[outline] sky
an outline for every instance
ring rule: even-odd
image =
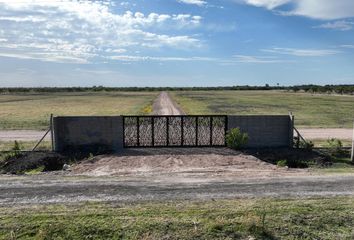
[[[101,85],[114,87],[145,86],[221,86],[278,84],[282,86],[306,84],[354,84],[354,0],[143,0],[121,1],[22,0],[0,0],[0,87],[60,87]]]

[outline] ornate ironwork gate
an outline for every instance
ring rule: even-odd
[[[169,115],[167,116],[123,116],[124,146],[125,147],[198,147],[225,146],[225,138],[227,126],[227,116],[215,115],[190,115],[176,116]]]

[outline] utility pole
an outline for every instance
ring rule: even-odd
[[[351,157],[351,161],[354,162],[354,122],[353,125],[353,131],[352,142]]]

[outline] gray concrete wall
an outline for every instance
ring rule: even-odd
[[[239,127],[241,131],[248,133],[249,139],[247,147],[292,147],[293,130],[292,126],[292,122],[290,116],[286,115],[279,115],[281,116],[274,115],[266,116],[254,115],[252,116],[228,116],[228,129],[235,128]]]
[[[117,151],[123,147],[123,122],[122,117],[118,116],[100,117],[68,117],[53,117],[54,133],[55,151],[61,152],[66,151],[83,151],[87,152],[104,151]]]
[[[123,148],[123,118],[120,116],[111,116],[107,117],[53,117],[54,137],[54,150],[59,152],[70,151],[84,151],[88,152],[105,151],[118,151]],[[247,147],[291,147],[293,135],[293,123],[289,115],[277,116],[264,116],[255,115],[251,116],[228,116],[228,129],[239,127],[243,132],[249,133],[249,141]]]

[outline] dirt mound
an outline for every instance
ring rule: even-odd
[[[27,153],[19,153],[10,157],[1,163],[0,170],[5,173],[17,174],[21,174],[33,169],[36,169],[42,167],[44,171],[49,171],[62,170],[63,164],[67,162],[67,158],[57,153],[47,152],[29,152]]]
[[[72,172],[76,174],[81,174],[93,176],[110,175],[148,174],[197,173],[234,173],[247,175],[248,174],[254,175],[263,174],[272,175],[275,171],[279,171],[279,167],[261,160],[254,156],[224,148],[220,149],[171,149],[157,150],[154,154],[154,149],[140,150],[132,150],[135,152],[125,152],[118,155],[105,155],[97,156],[89,160],[83,161],[72,168]]]

